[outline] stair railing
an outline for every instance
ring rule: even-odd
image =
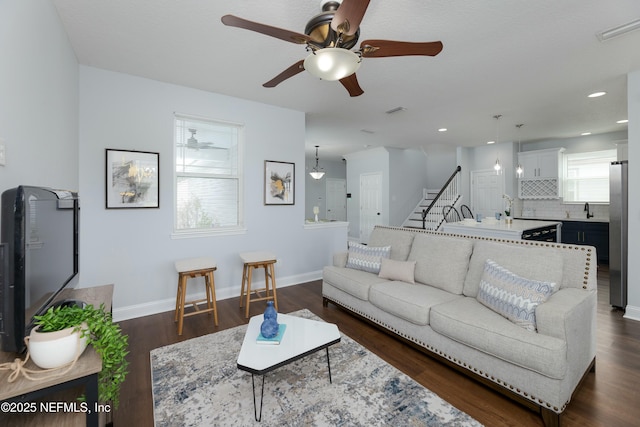
[[[453,173],[436,196],[430,206],[422,210],[422,228],[426,230],[426,225],[427,217],[434,218],[435,216],[437,225],[433,230],[438,230],[445,219],[442,213],[443,207],[447,205],[454,205],[460,197],[460,186],[461,166],[457,166]]]

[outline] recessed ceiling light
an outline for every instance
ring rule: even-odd
[[[581,133],[581,136],[584,136],[591,135],[591,132],[585,132]]]
[[[447,128],[441,128],[437,130],[440,132],[446,132],[447,130]]]
[[[487,144],[493,144],[496,142],[494,141],[487,141]]]
[[[628,119],[622,119],[624,120],[619,120],[615,123],[621,124],[628,123]]]
[[[589,98],[593,98],[600,97],[606,95],[606,92],[602,91],[598,91],[600,92],[595,92],[588,95]]]

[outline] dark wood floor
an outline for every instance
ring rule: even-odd
[[[278,293],[279,311],[285,313],[303,308],[307,308],[328,322],[336,323],[342,332],[354,339],[452,404],[487,426],[543,426],[542,421],[536,414],[375,328],[331,304],[327,307],[322,307],[321,282],[317,281],[280,289]],[[563,427],[605,426],[609,427],[640,425],[640,322],[624,319],[621,311],[612,309],[608,303],[608,271],[605,265],[598,271],[598,331],[596,372],[588,375],[582,386],[574,396],[562,419]],[[178,338],[172,313],[165,313],[121,322],[122,329],[130,336],[130,372],[122,390],[120,407],[113,415],[114,426],[153,426],[153,421],[149,353],[152,349],[236,326],[245,323],[243,313],[238,306],[238,298],[218,301],[219,327],[214,327],[210,315],[195,316],[185,319],[184,334]],[[251,315],[259,314],[264,310],[259,304],[253,304]]]

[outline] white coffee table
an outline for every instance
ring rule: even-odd
[[[331,372],[328,347],[341,341],[340,334],[336,325],[279,313],[277,318],[278,324],[286,324],[286,330],[280,344],[276,345],[268,344],[257,344],[256,339],[259,334],[261,325],[263,321],[263,315],[254,316],[250,319],[237,362],[238,369],[252,373],[252,384],[254,399],[254,412],[256,421],[261,421],[264,389],[264,377],[266,373],[316,352],[322,349],[326,349],[327,361],[330,383],[331,381]],[[262,375],[262,380],[259,415],[256,401],[256,395],[254,375]]]

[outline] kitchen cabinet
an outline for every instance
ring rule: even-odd
[[[518,179],[518,194],[521,199],[558,199],[561,195],[561,189],[562,175],[561,171],[562,159],[561,155],[565,148],[553,148],[555,149],[538,150],[518,153],[518,162],[523,168],[523,176]]]
[[[524,168],[522,179],[535,178],[557,178],[560,176],[561,154],[564,149],[547,149],[545,150],[540,150],[518,153],[518,161]]]
[[[562,221],[562,226],[561,239],[562,243],[585,245],[590,245],[596,247],[598,263],[608,263],[609,259],[609,224],[605,222],[573,221]]]

